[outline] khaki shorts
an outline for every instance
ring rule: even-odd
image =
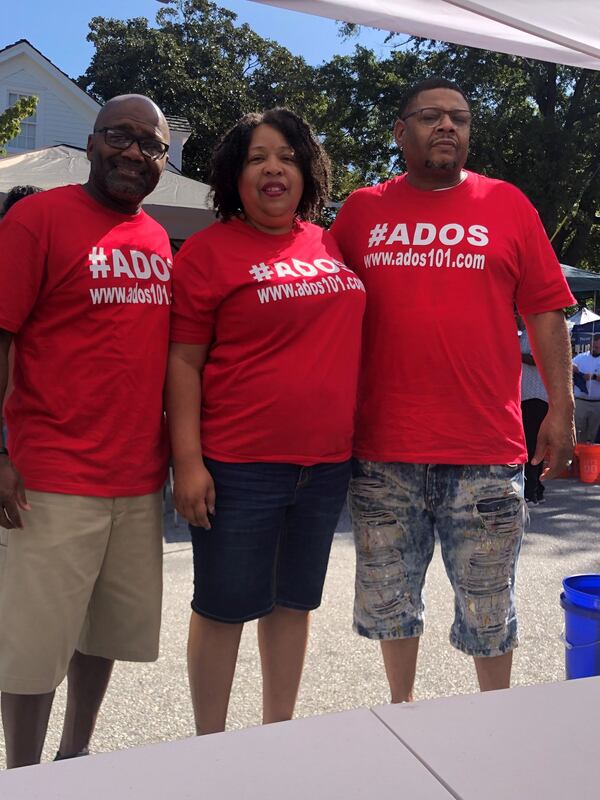
[[[74,651],[111,659],[134,661],[154,661],[158,655],[162,593],[162,500],[160,492],[138,497],[102,498],[27,491],[32,511],[22,513],[24,530],[0,530],[0,691],[19,694],[38,694],[53,691],[64,678]]]

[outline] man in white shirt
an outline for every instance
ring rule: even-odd
[[[544,461],[537,464],[532,464],[532,459],[535,453],[538,433],[541,425],[548,411],[548,394],[532,354],[528,334],[522,319],[518,315],[517,322],[520,332],[519,340],[520,344],[522,366],[521,383],[521,407],[528,459],[524,469],[525,483],[524,495],[527,503],[535,505],[544,501],[544,496],[545,487],[540,478],[544,468]]]
[[[578,443],[594,442],[600,425],[600,334],[595,334],[590,351],[577,355],[573,360],[573,372],[581,374],[586,383],[587,394],[577,384],[574,388],[575,402],[575,419],[577,438]]]

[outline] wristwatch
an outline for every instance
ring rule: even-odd
[[[0,448],[0,456],[4,455],[9,456],[9,452],[7,448],[3,446],[1,447]]]

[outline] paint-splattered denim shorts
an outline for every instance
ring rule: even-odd
[[[450,634],[450,643],[458,649],[473,656],[497,656],[517,647],[517,627],[514,598],[515,574],[526,514],[523,493],[522,467],[513,465],[434,465],[364,461],[354,460],[349,496],[357,558],[354,628],[361,635],[376,639],[395,639],[419,636],[423,630],[423,609],[422,592],[426,571],[434,552],[435,530],[439,536],[445,568],[455,593],[455,617]]]

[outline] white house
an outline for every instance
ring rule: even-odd
[[[26,40],[22,39],[0,50],[0,112],[9,107],[21,97],[34,95],[39,98],[36,113],[23,122],[20,135],[5,146],[9,155],[21,154],[32,150],[64,144],[71,147],[86,148],[87,139],[100,106],[70,78]],[[171,133],[169,163],[181,171],[183,146],[189,137],[191,130],[189,123],[181,117],[167,117]]]

